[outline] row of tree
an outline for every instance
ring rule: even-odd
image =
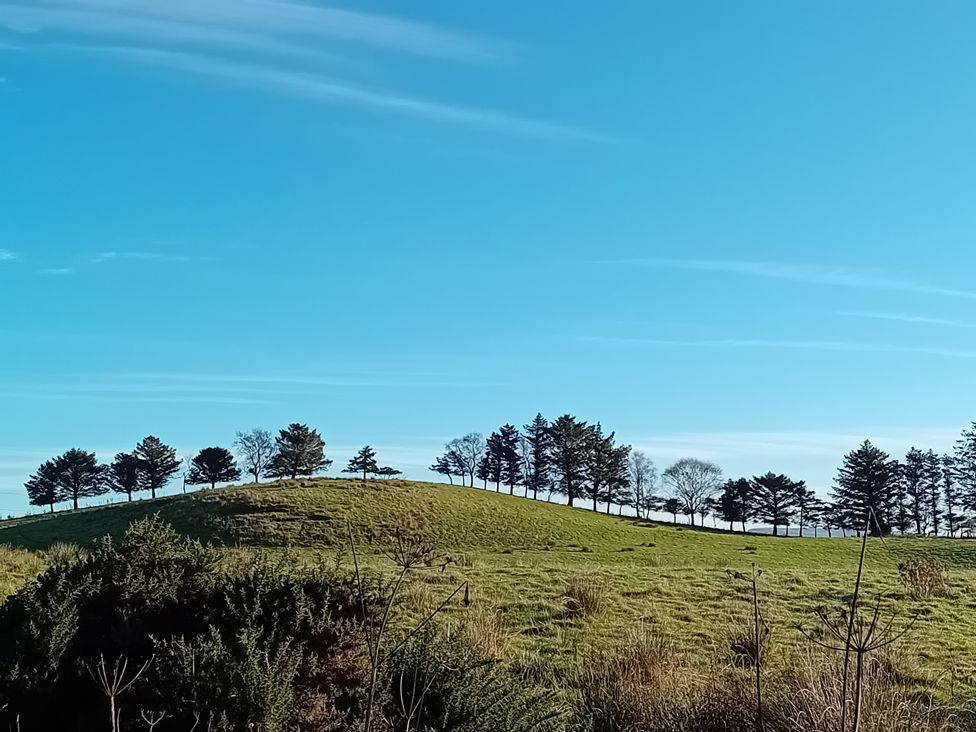
[[[614,432],[606,433],[600,423],[590,424],[566,414],[551,422],[540,414],[520,429],[507,423],[486,438],[476,431],[450,441],[429,469],[463,485],[505,488],[512,494],[520,487],[526,497],[561,495],[571,507],[587,500],[594,511],[630,508],[640,518],[654,511],[686,515],[693,524],[710,516],[746,530],[747,522],[771,525],[774,535],[796,523],[803,529],[860,530],[869,512],[876,516],[871,529],[875,533],[954,534],[971,526],[966,514],[976,512],[976,423],[963,433],[951,455],[912,448],[900,462],[867,441],[844,457],[830,501],[822,499],[802,481],[774,473],[723,481],[721,468],[710,462],[693,458],[680,459],[658,475],[653,462],[641,451],[616,443]]]
[[[178,458],[176,450],[154,436],[145,437],[131,452],[117,453],[110,464],[100,464],[94,452],[72,449],[41,464],[25,485],[31,504],[48,507],[52,513],[56,504],[69,501],[76,510],[80,500],[113,492],[126,495],[130,502],[135,492],[150,491],[152,498],[182,470],[184,491],[187,485],[215,485],[239,480],[244,470],[256,482],[261,478],[293,478],[312,475],[327,469],[333,463],[325,455],[325,443],[319,432],[303,424],[292,423],[275,437],[268,430],[256,429],[237,435],[233,446],[236,452],[217,446],[204,448],[185,463]],[[366,445],[349,462],[343,472],[361,475],[364,481],[370,476],[391,477],[399,475],[400,471],[377,464],[375,450]]]

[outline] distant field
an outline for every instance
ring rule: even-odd
[[[371,550],[373,537],[399,525],[428,538],[456,561],[444,572],[423,573],[407,592],[406,613],[419,614],[458,582],[469,580],[475,611],[499,615],[515,658],[533,673],[556,674],[570,665],[578,648],[607,642],[638,621],[660,625],[692,657],[720,651],[730,629],[746,621],[750,611],[748,586],[730,576],[729,571],[749,572],[753,562],[762,568],[761,593],[774,644],[785,648],[805,644],[795,626],[815,627],[812,611],[820,605],[838,609],[852,588],[859,542],[853,538],[818,539],[735,534],[636,521],[485,491],[406,481],[361,482],[348,480],[316,479],[219,490],[67,513],[0,522],[0,544],[40,551],[60,540],[83,544],[101,535],[119,533],[135,518],[157,512],[182,532],[206,540],[273,551],[291,550],[310,560],[340,556],[348,562],[347,522],[351,522],[367,564],[382,568],[388,561]],[[965,540],[891,538],[870,540],[865,578],[868,598],[883,593],[904,615],[920,617],[906,641],[920,656],[923,669],[943,692],[954,697],[972,692],[976,670],[976,543]],[[952,597],[926,600],[910,599],[898,578],[897,565],[902,559],[923,554],[936,554],[951,566]],[[603,609],[582,621],[564,617],[562,592],[580,574],[605,587]],[[38,561],[26,552],[12,551],[1,557],[0,590],[23,582]]]

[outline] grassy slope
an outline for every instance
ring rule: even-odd
[[[365,487],[355,481],[325,479],[289,482],[255,488],[235,488],[0,523],[0,543],[40,550],[56,541],[85,542],[105,533],[119,533],[133,518],[157,511],[181,531],[205,539],[271,548],[293,546],[309,556],[334,555],[345,548],[346,520],[352,523],[365,552],[370,536],[388,527],[409,525],[461,560],[445,573],[430,573],[411,587],[408,606],[419,612],[456,581],[469,580],[476,609],[501,613],[525,664],[564,667],[578,646],[605,642],[639,619],[662,626],[694,654],[722,644],[727,628],[745,621],[749,612],[747,586],[729,576],[728,570],[748,571],[753,561],[762,567],[765,610],[776,644],[798,644],[797,623],[813,626],[811,614],[816,606],[838,606],[850,589],[859,545],[857,539],[800,539],[691,530],[595,514],[588,511],[487,492],[405,481],[376,482]],[[911,639],[931,672],[969,678],[976,666],[976,543],[935,539],[890,539],[884,544],[871,541],[865,582],[871,596],[884,592],[903,612],[921,615]],[[940,554],[952,566],[953,598],[918,601],[907,598],[897,578],[897,562],[921,552]],[[580,573],[598,575],[607,585],[607,602],[600,614],[581,623],[561,617],[561,592]]]

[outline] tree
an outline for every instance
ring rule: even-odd
[[[50,512],[54,514],[54,505],[65,499],[63,490],[59,484],[57,470],[53,460],[48,460],[41,464],[35,473],[30,476],[25,486],[31,505],[40,506],[49,506]]]
[[[209,484],[212,490],[218,482],[231,482],[239,479],[241,474],[234,457],[230,451],[222,447],[209,447],[203,449],[191,460],[191,467],[187,479],[188,483],[195,485]]]
[[[156,437],[150,435],[143,439],[136,447],[133,454],[140,461],[139,478],[139,490],[150,490],[152,498],[156,498],[156,492],[163,487],[180,469],[180,462],[177,457],[175,449],[166,445]]]
[[[497,432],[492,432],[485,443],[485,449],[479,462],[477,477],[483,480],[486,488],[488,482],[493,482],[497,493],[499,491],[503,476],[504,457],[504,447],[501,435]]]
[[[682,501],[675,497],[671,497],[663,501],[662,506],[663,511],[672,515],[672,520],[674,524],[677,524],[677,513],[683,509]]]
[[[893,511],[894,525],[902,535],[907,533],[910,521],[915,527],[915,532],[918,536],[923,533],[923,523],[927,500],[924,488],[924,453],[913,446],[905,456],[905,460],[901,464],[893,499]]]
[[[332,464],[332,460],[326,459],[324,453],[325,443],[319,432],[302,423],[292,423],[285,429],[280,430],[279,435],[275,440],[275,453],[269,462],[266,471],[268,477],[293,479],[299,476],[309,476],[326,469]]]
[[[654,464],[642,450],[631,450],[629,455],[628,466],[630,483],[632,491],[632,504],[638,517],[646,516],[658,504],[654,492],[657,476]]]
[[[752,486],[749,480],[745,478],[740,478],[735,480],[729,479],[723,484],[721,493],[718,497],[716,511],[721,520],[728,522],[730,531],[734,531],[734,523],[741,523],[743,534],[746,530],[746,522],[750,517]]]
[[[794,515],[796,507],[797,491],[797,483],[782,474],[768,472],[764,475],[752,477],[752,515],[758,522],[771,524],[773,536],[778,535],[778,527],[789,523],[789,519]]]
[[[799,526],[799,535],[802,539],[805,526],[809,525],[816,516],[818,512],[818,507],[819,501],[814,491],[806,486],[805,481],[794,481],[794,504]]]
[[[954,475],[956,486],[956,499],[960,507],[968,511],[976,511],[976,421],[970,428],[964,431],[956,443],[954,454]]]
[[[551,426],[550,431],[552,446],[553,467],[556,475],[555,490],[567,497],[568,505],[572,507],[576,499],[581,496],[587,479],[586,465],[589,431],[586,423],[566,414],[556,419]]]
[[[246,433],[237,431],[234,446],[245,470],[253,477],[253,482],[257,483],[267,468],[275,453],[275,445],[273,437],[270,431],[259,428],[255,428]]]
[[[609,480],[610,466],[614,445],[614,432],[604,437],[601,424],[597,423],[588,428],[585,443],[585,464],[586,474],[589,481],[589,490],[593,512],[598,511],[598,502],[606,498],[605,493]]]
[[[610,452],[605,479],[605,500],[607,505],[606,512],[610,514],[612,505],[617,504],[621,509],[625,505],[633,505],[633,496],[630,479],[629,464],[631,449],[630,445],[613,446]]]
[[[470,486],[474,486],[475,474],[485,450],[485,441],[483,435],[472,431],[460,438],[455,438],[446,445],[446,449],[455,465],[455,469],[462,477],[462,484],[465,476],[470,476]]]
[[[885,452],[874,446],[869,440],[865,440],[859,447],[845,456],[843,464],[838,473],[834,495],[841,512],[839,524],[843,527],[863,527],[868,512],[873,511],[875,518],[870,527],[870,534],[889,534],[891,529],[890,510],[892,499],[892,489],[897,480],[896,465]]]
[[[391,478],[403,474],[402,471],[389,466],[378,467],[376,473],[380,478]]]
[[[532,490],[534,499],[537,499],[539,490],[548,491],[551,485],[552,463],[552,441],[549,422],[539,413],[531,423],[523,427],[525,439],[528,444],[528,468],[525,472],[526,491]]]
[[[74,510],[78,509],[78,502],[80,498],[91,497],[104,494],[108,491],[105,478],[106,468],[98,464],[95,453],[72,448],[54,460],[54,473],[58,484],[66,497],[72,500]]]
[[[694,526],[694,515],[700,512],[708,498],[717,492],[721,478],[721,469],[712,463],[693,458],[684,458],[672,464],[664,473],[663,477],[674,497],[678,499],[682,505],[682,511],[690,517],[691,523]]]
[[[520,434],[518,428],[510,424],[504,424],[499,431],[501,463],[500,470],[502,482],[508,485],[510,494],[514,494],[515,486],[521,485],[523,480],[522,471],[522,466],[519,451],[519,442]]]
[[[958,505],[956,484],[955,477],[955,460],[953,456],[949,454],[944,454],[941,459],[942,475],[942,493],[945,503],[945,515],[947,526],[948,536],[954,536],[957,525],[958,516],[955,511]]]
[[[348,465],[343,471],[345,473],[357,474],[361,473],[363,482],[367,480],[368,475],[376,475],[380,469],[376,460],[376,453],[369,445],[365,445],[354,457],[350,459]]]
[[[127,495],[127,500],[131,503],[133,492],[139,489],[141,462],[133,453],[117,453],[113,461],[108,467],[106,473],[106,481],[113,491]]]
[[[438,474],[447,476],[451,485],[453,485],[453,467],[452,462],[448,453],[445,453],[437,458],[433,464],[428,469]]]
[[[928,517],[934,535],[938,537],[942,512],[940,497],[942,485],[942,463],[940,457],[930,448],[924,455],[923,468],[923,490],[927,507]]]

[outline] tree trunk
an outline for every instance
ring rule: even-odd
[[[127,493],[128,498],[128,502],[132,502],[132,490],[128,490]]]
[[[215,489],[215,483],[217,482],[212,480],[211,483],[211,490]]]
[[[772,527],[772,535],[774,536],[778,536],[778,527],[774,520]]]
[[[74,495],[73,493],[73,510],[77,511],[78,507],[78,496],[76,492]]]
[[[742,533],[746,533],[746,524],[745,520],[742,520]]]
[[[571,488],[569,492],[568,490],[568,506],[573,508],[574,504],[574,494]]]
[[[593,508],[591,509],[595,512],[598,512],[598,503],[596,489],[594,489],[593,504]]]
[[[694,512],[689,515],[690,520],[690,524],[693,528],[695,525]]]
[[[152,499],[156,499],[156,488],[154,484],[152,487],[151,485],[151,495]]]
[[[54,512],[54,504],[53,502],[49,504],[50,508],[50,513],[53,514]]]

